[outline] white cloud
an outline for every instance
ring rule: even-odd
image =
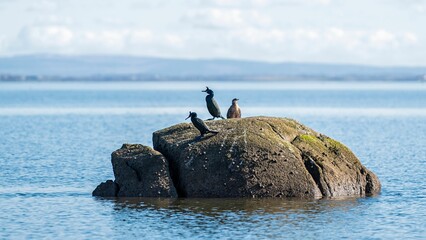
[[[249,28],[236,30],[231,32],[229,37],[234,54],[242,58],[255,57],[277,61],[281,61],[285,59],[291,59],[301,61],[305,60],[311,56],[315,56],[319,59],[344,58],[342,57],[355,59],[367,56],[374,56],[375,53],[391,52],[397,50],[402,50],[412,46],[418,42],[416,34],[408,32],[400,33],[395,33],[379,29],[375,31],[347,30],[341,28],[331,27],[332,28],[321,29],[299,28],[285,30],[281,29],[267,29]]]
[[[210,6],[223,7],[246,7],[248,6],[253,7],[266,6],[270,4],[271,0],[199,0],[198,3],[200,5]]]
[[[166,34],[164,38],[166,44],[173,47],[177,47],[179,48],[183,47],[184,43],[184,42],[183,38],[175,34]]]
[[[332,2],[332,0],[198,0],[197,2],[199,6],[216,7],[220,7],[243,8],[251,8],[266,7],[275,6],[282,5],[280,6],[291,5],[330,5]]]
[[[4,37],[0,35],[0,53],[4,52],[3,51],[6,47],[6,41]]]
[[[212,9],[193,11],[186,14],[182,17],[183,22],[188,23],[196,27],[215,28],[232,28],[241,27],[244,23],[241,11],[239,10],[218,9]]]
[[[24,27],[19,34],[19,41],[25,45],[29,45],[35,47],[42,47],[40,48],[49,47],[54,47],[52,48],[62,47],[66,46],[70,44],[74,36],[73,31],[66,27],[62,26],[56,26],[44,26],[28,27]]]
[[[104,31],[85,31],[79,39],[80,40],[80,44],[103,49],[110,49],[110,51],[113,51],[122,49],[125,45],[125,38],[127,37],[127,33],[126,31],[118,30],[108,30]]]
[[[247,21],[250,21],[250,25],[259,26],[270,26],[272,23],[272,19],[269,17],[256,11],[248,11],[246,16],[249,20]]]
[[[29,53],[39,52],[93,54],[105,53],[113,54],[149,55],[171,57],[200,57],[243,58],[278,61],[315,59],[314,57],[327,59],[333,56],[359,56],[363,57],[381,52],[402,49],[418,44],[418,36],[411,32],[392,32],[388,30],[380,29],[374,31],[350,30],[334,27],[321,29],[307,28],[300,28],[286,29],[274,28],[242,27],[217,31],[212,31],[205,29],[186,33],[153,31],[149,29],[138,28],[134,29],[88,30],[80,31],[66,26],[54,25],[25,27],[19,36],[20,49]],[[243,24],[236,20],[235,24]]]
[[[417,38],[416,34],[409,32],[405,32],[403,35],[403,39],[405,43],[410,44],[417,44],[418,42],[418,36]]]
[[[399,42],[396,36],[392,33],[388,31],[381,29],[375,32],[371,33],[369,39],[371,44],[376,47],[381,48],[385,48],[388,46],[398,46],[399,44]]]
[[[256,45],[261,46],[262,44],[267,45],[283,43],[285,42],[286,36],[287,33],[278,29],[274,29],[268,30],[253,28],[247,28],[239,30],[238,30],[231,33],[231,38],[237,41],[245,44]]]
[[[416,5],[414,6],[417,12],[421,13],[425,13],[426,11],[426,6],[421,4]]]
[[[377,63],[379,58],[385,63],[390,62],[388,55],[395,54],[403,65],[412,57],[410,64],[426,64],[426,59],[421,53],[425,51],[426,46],[423,40],[426,36],[426,32],[421,24],[425,18],[426,0],[393,0],[388,3],[383,1],[289,0],[180,0],[172,1],[124,0],[120,2],[113,0],[72,1],[48,0],[33,1],[25,0],[10,0],[5,4],[0,4],[4,9],[0,17],[1,34],[4,38],[0,42],[1,54],[40,53],[113,54],[122,54],[206,58],[243,58],[276,61],[296,60],[301,61],[320,61]],[[381,13],[377,14],[377,9],[381,9]]]
[[[252,10],[246,11],[238,9],[227,9],[214,8],[210,9],[205,9],[188,12],[183,16],[182,20],[184,23],[188,23],[195,27],[210,28],[224,28],[228,29],[237,28],[250,27],[248,26],[260,27],[269,26],[272,21],[269,17],[261,14],[257,11]]]
[[[27,6],[26,10],[30,12],[50,12],[56,10],[58,5],[56,1],[48,0],[39,0],[37,1],[29,1],[29,3]]]
[[[134,44],[149,43],[153,41],[154,40],[154,36],[151,30],[134,30],[133,31],[129,31],[128,41],[130,44]]]
[[[57,15],[58,14],[51,14],[45,15],[47,14],[43,14],[36,17],[33,23],[35,25],[70,25],[74,23],[74,19],[70,17]]]
[[[185,39],[178,34],[166,33],[155,33],[148,29],[85,30],[81,31],[76,29],[73,30],[66,26],[52,25],[46,26],[28,26],[23,28],[17,38],[13,47],[21,53],[36,53],[40,52],[55,53],[100,54],[98,53],[119,54],[136,54],[143,55],[148,53],[153,54],[153,50],[158,53],[182,49],[185,45]],[[0,40],[0,48],[2,42]]]

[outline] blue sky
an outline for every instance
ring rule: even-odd
[[[281,61],[361,64],[390,66],[394,65],[411,66],[426,66],[426,0],[377,0],[373,1],[359,0],[218,0],[150,0],[118,0],[0,0],[0,56],[47,53],[52,54],[115,54],[186,58],[224,58],[258,60],[277,62]]]

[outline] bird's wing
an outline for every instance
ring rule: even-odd
[[[212,98],[212,103],[217,112],[217,116],[220,116],[221,114],[220,110],[219,105],[214,98],[213,100]]]
[[[232,116],[232,106],[228,109],[227,114],[227,118],[231,118]]]
[[[210,131],[208,127],[204,122],[204,121],[199,118],[195,118],[193,123],[196,128],[202,132],[205,131]]]

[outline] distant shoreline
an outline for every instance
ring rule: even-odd
[[[82,56],[50,55],[25,55],[21,56],[0,57],[0,81],[39,81],[134,81],[138,82],[149,81],[264,81],[359,81],[363,82],[372,81],[401,81],[408,82],[426,81],[426,66],[413,67],[401,66],[374,66],[332,63],[279,62],[275,63],[258,61],[215,59],[182,59],[147,57],[121,56],[98,56],[94,55]]]
[[[426,76],[338,76],[334,77],[326,76],[243,76],[236,75],[234,76],[156,76],[122,75],[104,75],[82,76],[51,76],[29,75],[18,75],[0,74],[0,82],[169,82],[189,81],[192,82],[219,81],[227,82],[231,81],[252,82],[426,82]]]

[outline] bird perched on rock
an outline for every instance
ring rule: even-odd
[[[239,106],[238,105],[238,100],[240,99],[235,98],[232,100],[232,104],[228,110],[227,114],[227,118],[241,118],[241,110]]]
[[[203,120],[197,117],[197,113],[193,112],[189,112],[189,115],[185,120],[189,118],[191,118],[191,121],[196,128],[200,131],[200,135],[199,138],[203,137],[206,133],[212,133],[217,134],[218,132],[219,131],[214,131],[209,129],[207,125],[205,124]]]
[[[215,101],[214,96],[214,92],[210,89],[207,87],[205,88],[207,89],[201,92],[205,92],[208,94],[205,99],[206,99],[207,106],[209,113],[214,117],[206,120],[212,120],[216,118],[220,118],[225,119],[221,114],[221,112],[218,103]]]

